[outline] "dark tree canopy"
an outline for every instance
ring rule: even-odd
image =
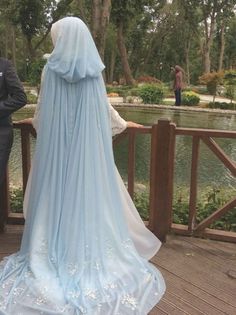
[[[170,80],[170,65],[179,64],[185,69],[188,82],[196,83],[199,76],[205,72],[236,68],[235,19],[236,0],[222,0],[218,1],[206,0],[174,0],[170,1],[144,0],[48,0],[1,0],[0,14],[1,18],[0,25],[1,36],[0,40],[1,54],[12,59],[21,71],[25,72],[25,62],[26,58],[30,59],[30,64],[37,63],[44,53],[48,53],[52,48],[50,39],[48,35],[53,22],[66,15],[73,15],[82,18],[90,28],[102,58],[106,65],[106,80],[109,82],[122,80],[128,84],[132,84],[136,78],[143,75],[152,76],[165,81]]]

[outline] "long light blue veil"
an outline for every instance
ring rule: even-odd
[[[104,67],[88,29],[79,18],[68,17],[59,21],[53,26],[52,35],[55,47],[45,67],[41,91],[37,141],[33,163],[32,178],[29,189],[29,199],[27,205],[27,216],[21,248],[19,252],[6,258],[0,265],[0,308],[0,315],[32,315],[36,314],[53,315],[63,314],[68,315],[82,314],[93,315],[127,315],[134,314],[145,315],[158,302],[165,290],[164,281],[159,271],[139,255],[132,241],[122,208],[124,203],[113,156],[111,130],[106,92],[101,72]]]

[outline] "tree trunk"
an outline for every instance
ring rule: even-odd
[[[218,71],[221,71],[223,67],[224,52],[225,50],[225,26],[224,21],[221,26],[221,35],[220,48],[219,63],[218,67]]]
[[[122,21],[120,21],[118,26],[117,33],[117,43],[121,59],[122,66],[125,78],[126,84],[131,85],[135,84],[134,83],[134,80],[132,76],[131,70],[129,65],[127,52],[124,40],[123,29],[123,25]]]
[[[210,52],[210,47],[209,49],[208,44],[206,44],[206,46],[204,48],[204,71],[205,73],[209,73],[211,71],[211,67]]]
[[[215,11],[213,11],[210,17],[210,26],[209,25],[209,17],[207,16],[206,16],[204,21],[205,35],[205,43],[203,51],[204,53],[204,71],[205,73],[209,73],[211,70],[211,64],[210,53],[213,40],[213,37],[215,25],[215,21],[216,17],[215,15]]]
[[[109,24],[110,15],[111,9],[111,0],[104,0],[103,3],[103,5],[101,11],[100,20],[99,35],[98,46],[98,50],[100,54],[102,60],[104,61],[105,45],[106,40],[107,28]]]
[[[213,96],[213,104],[215,104],[216,92]]]
[[[105,45],[107,29],[109,22],[111,7],[111,0],[93,0],[92,12],[91,31],[93,37],[102,60],[104,61]]]
[[[185,54],[186,70],[186,79],[188,86],[190,83],[190,63],[189,59],[190,43],[190,38],[188,38],[187,41],[185,48]]]
[[[8,58],[8,25],[6,22],[5,27],[5,46],[4,57],[7,58]]]
[[[34,59],[35,55],[35,51],[32,45],[32,40],[31,38],[27,38],[26,40],[27,46],[28,55],[31,61]]]
[[[108,84],[109,82],[111,85],[114,80],[114,71],[115,67],[116,55],[116,50],[113,48],[111,52],[111,56],[109,68],[108,71],[109,69],[107,76],[108,80]]]
[[[15,30],[14,26],[10,27],[12,28],[12,61],[14,66],[16,67],[16,41],[15,34]]]
[[[99,33],[100,22],[101,12],[101,0],[93,0],[92,3],[92,13],[91,28],[91,32],[94,40],[96,44],[97,44]]]

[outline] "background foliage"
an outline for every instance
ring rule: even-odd
[[[108,83],[117,82],[132,85],[139,76],[151,76],[165,82],[171,82],[170,66],[178,64],[185,69],[185,79],[189,85],[198,83],[198,78],[205,73],[216,72],[223,70],[233,70],[236,66],[236,19],[235,12],[236,0],[222,0],[218,1],[208,0],[201,1],[193,0],[174,0],[170,1],[144,0],[140,1],[136,0],[59,0],[1,0],[0,15],[0,30],[1,34],[0,43],[0,55],[11,59],[16,66],[21,79],[34,82],[31,67],[35,68],[35,62],[45,54],[52,50],[52,44],[48,35],[52,24],[61,17],[68,15],[80,16],[89,26],[93,35],[99,51],[106,65],[105,78]]]

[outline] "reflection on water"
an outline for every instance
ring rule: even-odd
[[[190,112],[178,110],[160,109],[146,109],[146,110],[127,108],[120,108],[119,113],[127,120],[132,120],[147,125],[151,125],[157,123],[158,119],[163,118],[168,118],[177,124],[177,126],[194,128],[236,130],[236,115],[223,114],[203,112]],[[198,180],[202,187],[206,186],[231,187],[236,187],[235,183],[235,179],[231,174],[210,150],[201,142],[200,151],[200,156]],[[178,136],[176,146],[175,186],[188,186],[190,179],[191,155],[191,137],[185,136]],[[136,152],[136,180],[139,182],[147,182],[149,177],[150,147],[150,135],[141,135],[137,137]],[[18,185],[21,178],[21,167],[19,167],[21,161],[19,137],[18,131],[16,131],[14,145],[11,156],[10,163],[10,181]],[[123,141],[114,148],[115,157],[118,168],[125,181],[127,177],[127,141]],[[215,139],[219,145],[232,160],[236,161],[236,140],[232,139]],[[32,110],[22,110],[15,114],[14,119],[19,120],[32,115]]]
[[[182,127],[196,128],[213,129],[219,129],[232,130],[236,130],[236,112],[235,115],[226,113],[204,112],[200,112],[180,110],[162,109],[139,109],[135,108],[133,109],[129,107],[129,109],[123,107],[118,110],[122,116],[128,120],[132,119],[146,125],[152,125],[158,122],[158,119],[162,118],[166,118],[176,123],[177,126]]]

